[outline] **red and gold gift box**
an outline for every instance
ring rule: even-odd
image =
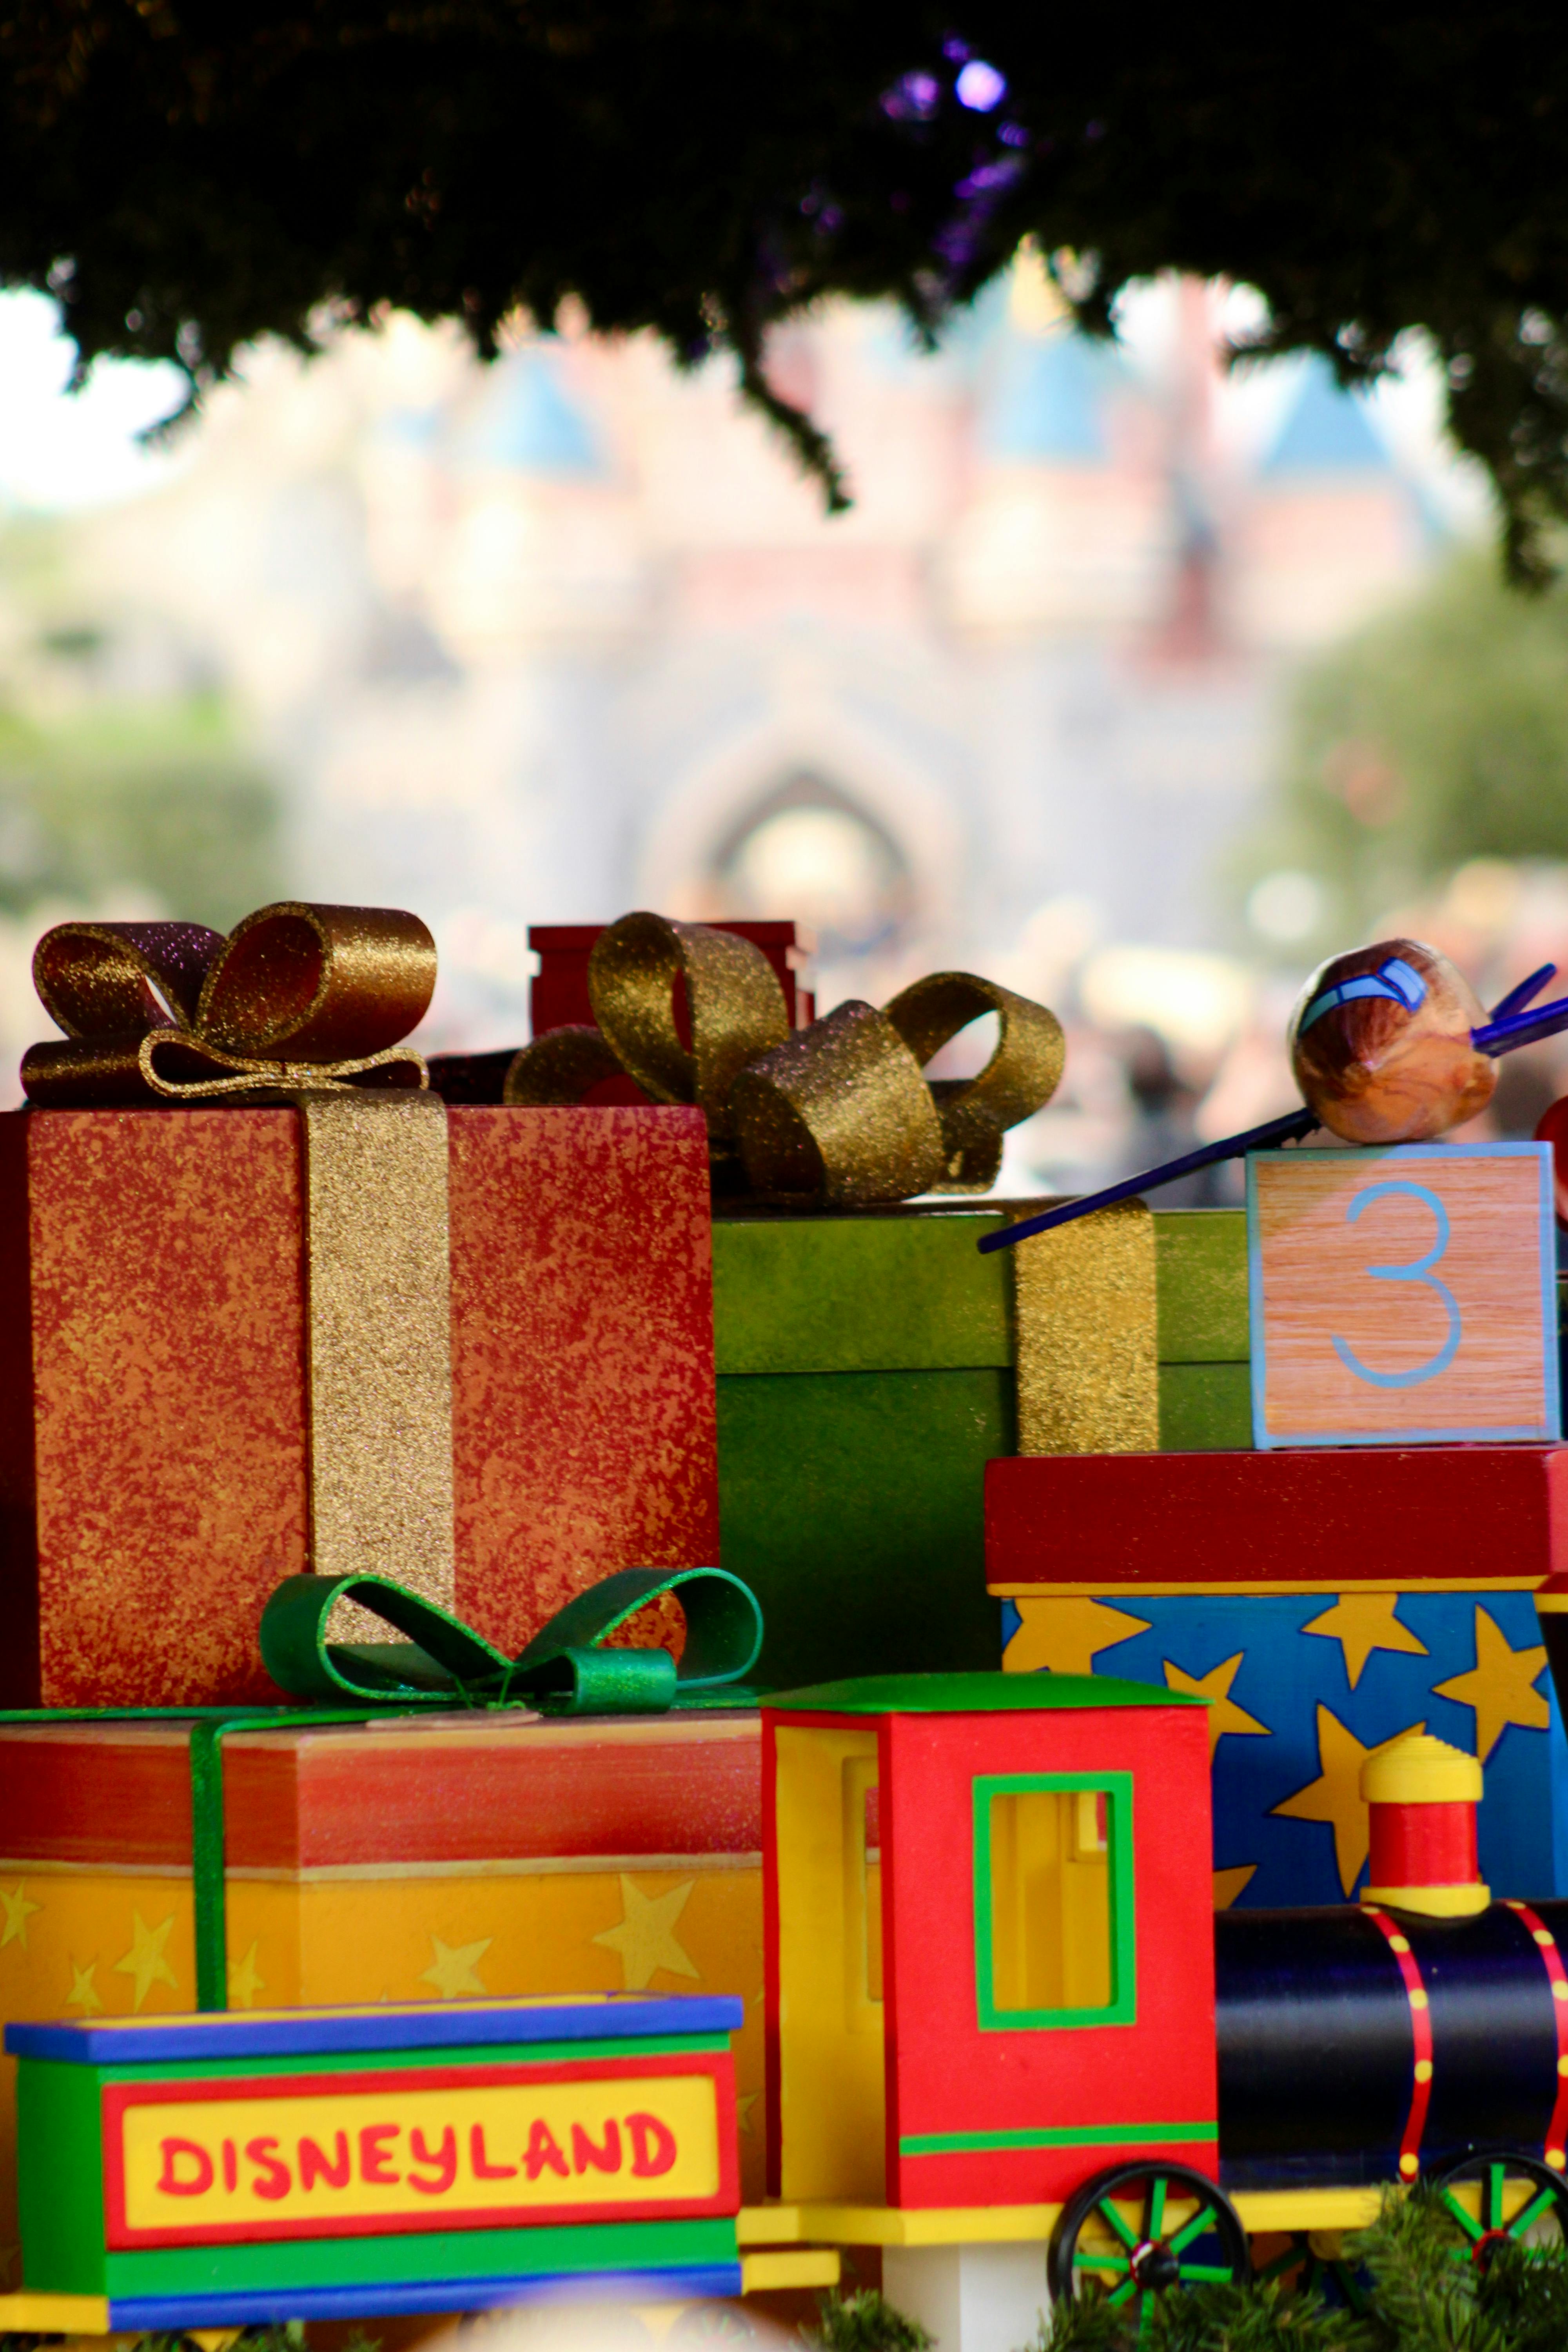
[[[225,1742],[228,1999],[236,2010],[649,1989],[723,1992],[747,2000],[747,2021],[736,2042],[745,2195],[762,2194],[762,1948],[760,1727],[755,1713],[695,1710],[640,1720],[547,1721],[515,1712],[231,1734]],[[191,2011],[195,2000],[189,1740],[177,1725],[0,1726],[0,2014],[9,2021]],[[0,2242],[15,2242],[14,2086],[9,2060],[0,2089]]]
[[[299,1108],[37,1109],[0,1118],[0,1702],[13,1706],[246,1702],[275,1696],[256,1647],[260,1609],[281,1578],[306,1570],[382,1570],[426,1591],[500,1647],[515,1653],[571,1595],[616,1568],[705,1565],[718,1553],[708,1151],[698,1109],[464,1108],[359,1094]]]

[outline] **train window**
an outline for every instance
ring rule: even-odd
[[[882,1902],[878,1759],[874,1755],[847,1758],[843,1763],[845,1901],[845,1976],[846,2021],[850,2032],[883,2032],[882,1932]]]
[[[975,1927],[979,2021],[983,2029],[1007,2030],[1132,2022],[1136,2007],[1131,1774],[1108,1772],[979,1776],[973,1782]]]

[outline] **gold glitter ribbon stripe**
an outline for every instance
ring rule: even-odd
[[[1159,1448],[1156,1272],[1153,1220],[1146,1201],[1132,1199],[1022,1242],[1013,1250],[1018,1454],[1031,1455],[1154,1452]]]
[[[785,1202],[842,1206],[893,1202],[922,1192],[984,1192],[996,1179],[1005,1130],[1042,1107],[1059,1082],[1066,1051],[1060,1025],[1047,1009],[975,975],[940,972],[920,980],[879,1010],[858,1000],[842,1004],[804,1031],[791,1033],[779,982],[760,949],[734,934],[637,912],[605,929],[591,952],[587,984],[597,1027],[552,1030],[513,1058],[502,1092],[507,1103],[574,1104],[605,1076],[628,1074],[654,1100],[696,1104],[705,1113],[716,1170],[734,1169],[755,1195]],[[984,1069],[974,1080],[926,1082],[923,1067],[967,1024],[989,1012],[998,1015],[998,1041]],[[682,1043],[675,1007],[682,992],[691,1045]]]
[[[447,1139],[445,1105],[432,1094],[344,1090],[300,1097],[305,1153],[308,1370],[310,1445],[310,1558],[313,1572],[335,1579],[367,1574],[388,1578],[447,1611],[455,1605]],[[335,1639],[385,1641],[385,1628],[351,1604],[343,1604]]]

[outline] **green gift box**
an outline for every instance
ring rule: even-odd
[[[737,1203],[714,1217],[715,1322],[722,1562],[758,1592],[768,1631],[759,1673],[773,1687],[872,1672],[988,1668],[995,1657],[995,1604],[984,1593],[984,1465],[1002,1454],[1152,1449],[1157,1442],[1154,1245],[1148,1209],[1137,1202],[1010,1249],[981,1255],[975,1243],[1038,1204],[970,1199],[804,1215]]]
[[[1246,1213],[1240,1209],[1194,1209],[1156,1212],[1154,1217],[1159,1323],[1159,1445],[1163,1452],[1251,1449],[1252,1427]]]
[[[1204,1449],[1250,1444],[1245,1217],[1239,1211],[1149,1212],[1141,1202],[983,1256],[975,1242],[1039,1204],[972,1200],[804,1215],[739,1204],[717,1212],[713,1230],[721,1560],[758,1593],[768,1631],[759,1673],[774,1688],[870,1672],[988,1669],[996,1657],[996,1604],[984,1591],[983,1486],[986,1460],[1005,1454]]]

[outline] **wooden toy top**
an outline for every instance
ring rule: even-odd
[[[737,1997],[676,1994],[602,1993],[434,2005],[419,2003],[268,2011],[226,2011],[182,2016],[8,2024],[5,2050],[14,2057],[97,2065],[381,2052],[475,2049],[490,2046],[725,2034],[742,2025],[745,2006]]]

